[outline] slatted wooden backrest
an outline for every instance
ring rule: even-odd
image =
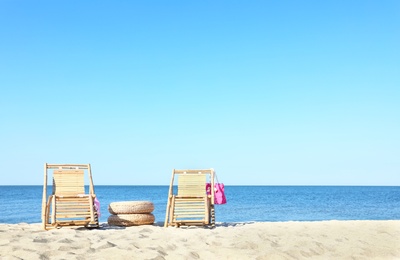
[[[85,194],[84,179],[84,170],[54,170],[53,175],[53,193],[56,195],[72,195]]]
[[[206,194],[206,177],[208,177],[204,174],[180,174],[178,178],[178,190],[177,195],[180,196],[186,196],[190,197],[199,196],[205,196]]]

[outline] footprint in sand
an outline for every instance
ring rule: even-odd
[[[117,245],[108,241],[106,243],[96,248],[97,250],[106,249],[112,247],[116,247]]]
[[[169,255],[163,250],[157,250],[157,251],[160,255],[164,256]]]
[[[0,241],[0,246],[9,244],[10,242],[11,241],[7,239],[3,239],[1,240]]]
[[[190,256],[193,258],[198,259],[200,259],[200,257],[198,253],[194,252],[190,252]]]
[[[72,240],[67,238],[64,238],[58,241],[60,243],[65,243],[69,244],[75,241]]]
[[[35,238],[34,237],[33,242],[38,243],[48,243],[49,242],[48,239],[39,238]]]
[[[152,230],[148,228],[145,228],[141,230],[140,229],[139,233],[153,233],[153,230]]]
[[[67,252],[71,250],[72,249],[68,246],[61,246],[57,249],[60,251],[64,251]]]
[[[170,244],[166,246],[166,249],[170,251],[172,251],[176,250],[177,246],[174,244]]]
[[[153,260],[164,260],[166,259],[162,256],[157,256],[157,257],[150,259]]]
[[[220,242],[213,241],[212,244],[214,246],[220,246],[223,244]]]

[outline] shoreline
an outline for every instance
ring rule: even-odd
[[[163,228],[161,222],[150,225],[127,227],[114,227],[102,222],[99,229],[88,229],[80,227],[66,227],[46,231],[42,230],[40,223],[30,224],[24,223],[14,224],[0,223],[0,258],[5,259],[133,259],[308,259],[400,259],[400,220],[329,220],[323,221],[256,222],[236,223],[217,223],[216,229],[211,229],[199,227]]]

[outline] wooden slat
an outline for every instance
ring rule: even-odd
[[[88,220],[59,220],[57,223],[58,226],[70,226],[74,225],[75,226],[79,225],[81,226],[86,225],[88,224]]]
[[[206,175],[190,174],[183,174],[185,175],[180,175],[178,178],[178,196],[204,196],[206,193],[205,184],[206,186]]]
[[[46,169],[89,169],[90,167],[90,165],[88,164],[45,164]]]
[[[174,173],[177,174],[211,174],[212,170],[213,169],[183,169],[177,170],[179,169],[174,169]]]
[[[54,188],[54,193],[57,195],[74,195],[83,194],[85,193],[84,182],[84,171],[82,170],[54,170],[53,174]]]
[[[173,215],[173,221],[179,223],[201,223],[204,225],[207,221],[206,222],[207,216],[207,196],[202,196],[204,197],[195,198],[175,197],[174,203],[173,208],[174,206]]]
[[[56,197],[56,217],[57,221],[63,221],[63,219],[74,219],[74,221],[81,219],[87,219],[91,217],[90,204],[90,200],[88,196],[86,197],[78,197],[74,198],[70,197],[66,198],[60,197]]]

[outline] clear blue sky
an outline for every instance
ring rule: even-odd
[[[43,163],[92,163],[95,184],[126,184],[131,185],[168,184],[172,168],[215,168],[221,181],[229,185],[250,184],[273,185],[400,185],[400,1],[136,1],[33,1],[1,0],[0,8],[0,184],[43,184]]]

